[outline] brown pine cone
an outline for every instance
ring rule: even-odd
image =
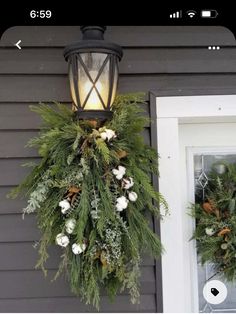
[[[68,191],[70,192],[68,193],[78,193],[82,190],[81,189],[76,187],[77,186],[71,186]]]
[[[225,228],[221,230],[218,234],[218,236],[222,236],[230,232],[231,230],[229,228]]]
[[[100,256],[100,260],[103,266],[106,267],[107,265],[106,253],[103,251],[102,251]]]
[[[118,158],[120,159],[124,158],[129,154],[124,150],[119,150],[117,153]]]
[[[211,204],[208,202],[204,202],[202,206],[205,212],[209,214],[214,212],[214,209],[213,209]]]

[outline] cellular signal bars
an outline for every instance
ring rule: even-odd
[[[182,16],[182,11],[178,11],[172,14],[170,14],[170,18],[181,18]]]

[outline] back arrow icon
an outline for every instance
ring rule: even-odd
[[[18,49],[22,49],[20,46],[21,40],[19,40],[15,45]]]

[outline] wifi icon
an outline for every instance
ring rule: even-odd
[[[190,11],[187,11],[187,15],[191,18],[192,18],[196,15],[196,11],[192,10],[188,10]]]

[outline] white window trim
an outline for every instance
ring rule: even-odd
[[[186,96],[156,97],[157,131],[157,144],[158,152],[160,156],[159,165],[160,178],[159,179],[159,189],[166,199],[169,205],[170,211],[170,215],[161,221],[161,239],[165,248],[165,252],[162,258],[162,276],[163,298],[163,312],[198,312],[198,304],[196,254],[195,243],[192,241],[186,244],[185,233],[186,228],[189,228],[189,222],[193,230],[194,224],[190,218],[186,220],[186,210],[182,209],[179,153],[179,123],[195,123],[202,120],[205,122],[226,121],[229,119],[236,121],[236,95],[210,95],[206,96]],[[190,201],[192,198],[190,191]]]

